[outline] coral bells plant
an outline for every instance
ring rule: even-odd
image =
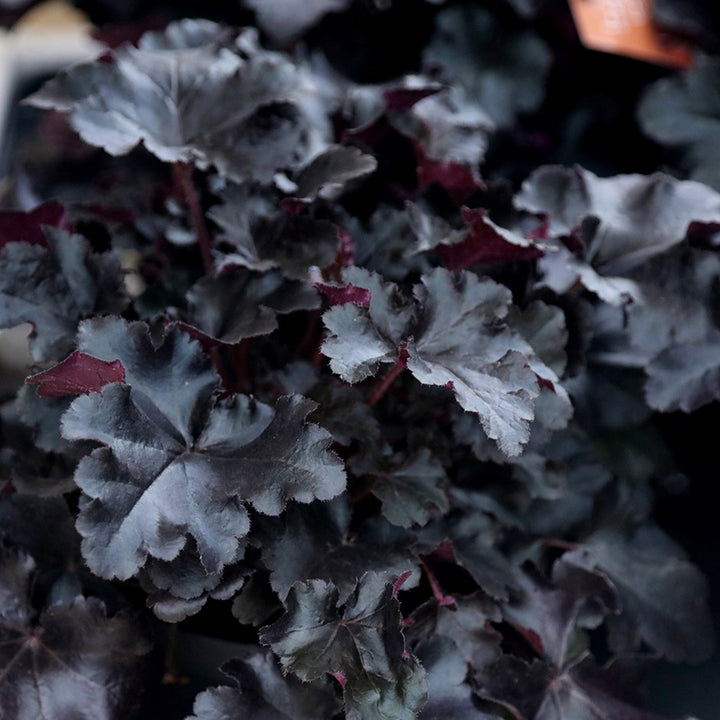
[[[185,673],[196,697],[176,717],[293,720],[494,720],[650,720],[659,717],[642,708],[642,673],[661,657],[673,662],[704,660],[714,648],[705,577],[653,516],[653,492],[677,473],[657,427],[662,412],[691,412],[720,397],[720,334],[717,323],[719,193],[707,185],[662,173],[600,176],[580,166],[544,165],[503,181],[496,140],[540,107],[553,53],[528,25],[472,4],[424,7],[430,28],[411,74],[364,83],[332,64],[313,44],[311,31],[326,11],[348,11],[349,3],[311,3],[293,20],[253,1],[262,32],[201,20],[179,20],[52,77],[24,101],[74,150],[34,183],[36,202],[0,212],[0,325],[30,324],[31,368],[25,384],[2,404],[0,532],[0,719],[5,720],[158,717],[157,700],[185,692],[177,647],[203,635],[226,641],[225,684],[201,686]],[[480,176],[488,148],[493,148],[494,178]]]

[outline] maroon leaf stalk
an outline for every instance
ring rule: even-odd
[[[394,381],[402,372],[406,368],[409,357],[407,350],[407,342],[403,341],[400,345],[398,358],[393,366],[383,377],[370,395],[367,400],[367,404],[372,407],[382,398]]]
[[[173,175],[177,186],[181,192],[190,211],[198,242],[205,270],[208,272],[212,270],[213,262],[210,237],[202,210],[199,202],[197,190],[193,181],[193,167],[186,162],[174,162],[173,167]]]

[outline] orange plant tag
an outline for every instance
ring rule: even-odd
[[[693,56],[690,44],[681,39],[659,30],[653,23],[651,0],[568,0],[581,41],[587,48],[631,57],[649,62],[683,68],[689,66],[692,62]]]

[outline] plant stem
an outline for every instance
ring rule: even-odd
[[[225,392],[232,393],[233,383],[228,373],[220,353],[219,348],[216,346],[209,349],[209,354],[213,362],[213,364],[221,380]]]
[[[187,205],[190,210],[205,270],[211,272],[213,265],[210,237],[199,200],[197,191],[193,181],[193,169],[190,164],[183,162],[175,162],[173,166],[174,179],[184,198]]]
[[[235,375],[233,386],[233,392],[249,393],[251,389],[252,381],[251,345],[249,339],[245,338],[239,344],[232,347],[231,352],[232,364]]]
[[[296,349],[296,357],[300,358],[308,356],[313,354],[318,346],[318,337],[320,333],[322,311],[318,310],[311,310],[309,316],[306,330]]]
[[[560,539],[553,538],[547,539],[541,539],[541,544],[546,547],[556,548],[568,551],[572,551],[578,547],[578,543],[576,542],[565,541]]]
[[[189,679],[179,674],[176,657],[178,644],[178,626],[173,624],[168,627],[166,637],[165,658],[164,663],[165,667],[165,671],[161,681],[162,684],[178,684],[185,685],[189,683]]]
[[[397,377],[406,368],[407,364],[408,355],[405,341],[400,345],[398,358],[393,366],[379,382],[367,400],[367,404],[372,407],[380,400]]]
[[[424,558],[420,558],[421,566],[426,576],[434,597],[440,606],[454,605],[455,603],[454,599],[450,596],[444,594],[434,574],[427,563]]]

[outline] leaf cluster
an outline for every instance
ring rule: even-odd
[[[2,399],[0,425],[0,720],[149,717],[142,695],[161,666],[167,684],[179,683],[175,646],[195,629],[231,642],[232,658],[221,665],[227,684],[199,687],[187,720],[414,720],[493,720],[656,720],[639,697],[644,669],[653,661],[698,662],[714,652],[707,580],[653,516],[653,492],[679,475],[657,426],[660,413],[693,411],[720,398],[720,329],[718,322],[720,195],[702,167],[688,181],[665,173],[602,176],[580,166],[543,164],[516,187],[481,174],[495,137],[518,127],[541,103],[553,53],[528,22],[542,3],[516,1],[499,13],[468,3],[432,3],[433,28],[413,72],[372,84],[356,84],[313,48],[313,32],[360,3],[245,1],[259,29],[185,18],[56,75],[27,99],[96,149],[77,162],[118,173],[103,193],[93,173],[33,209],[0,211],[0,328],[30,323],[31,370],[23,387]],[[713,65],[709,62],[650,91],[639,109],[651,132],[704,154],[706,124],[671,123],[656,107],[662,92],[682,95],[690,106]]]

